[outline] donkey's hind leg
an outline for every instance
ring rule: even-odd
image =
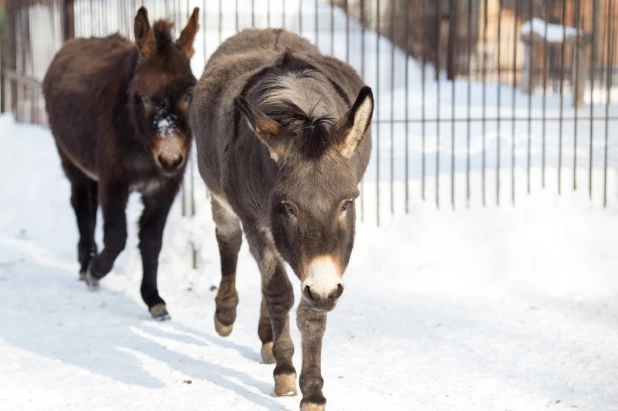
[[[66,175],[71,183],[71,203],[75,212],[80,238],[78,244],[78,260],[80,264],[80,280],[84,280],[89,263],[97,251],[96,243],[94,238],[97,212],[97,189],[98,183],[87,176],[80,170],[76,167],[61,153],[62,165]]]
[[[224,337],[229,336],[232,331],[234,322],[236,318],[236,308],[239,301],[237,291],[235,285],[238,256],[242,241],[242,232],[239,220],[237,216],[223,206],[214,196],[212,199],[212,213],[216,226],[216,236],[219,248],[221,264],[221,279],[219,288],[215,300],[216,304],[215,321],[215,328],[218,334]]]

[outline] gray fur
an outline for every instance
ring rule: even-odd
[[[288,393],[290,377],[297,375],[292,360],[294,349],[289,330],[289,313],[295,297],[283,263],[287,262],[303,282],[312,259],[324,256],[330,258],[343,274],[353,246],[355,223],[354,199],[358,196],[357,186],[367,166],[371,150],[371,135],[368,124],[373,108],[371,92],[353,69],[341,61],[323,55],[305,39],[280,29],[248,29],[226,40],[212,56],[195,88],[190,120],[197,144],[199,172],[213,195],[213,212],[222,261],[222,286],[217,297],[216,323],[231,327],[236,313],[237,296],[234,284],[237,254],[240,243],[237,221],[241,222],[251,251],[261,270],[263,294],[258,334],[263,344],[263,358],[268,363],[271,345],[275,362],[275,393]],[[301,408],[322,410],[326,401],[322,393],[321,348],[327,315],[343,291],[343,285],[339,284],[333,293],[322,299],[305,286],[298,312],[297,323],[302,334],[303,362],[300,385],[303,396]],[[363,115],[359,115],[358,107],[363,107]]]

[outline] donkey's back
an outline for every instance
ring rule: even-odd
[[[128,80],[129,65],[137,60],[137,51],[132,43],[117,34],[103,38],[74,39],[66,43],[54,58],[44,79],[43,87],[50,124],[58,145],[66,152],[71,153],[74,161],[84,170],[88,168],[92,176],[98,174],[98,167],[96,159],[97,152],[103,151],[101,134],[108,132],[112,124],[111,114],[106,116],[116,102],[122,83]],[[124,84],[125,91],[129,84]]]
[[[306,52],[319,54],[319,50],[307,40],[299,36],[281,29],[246,29],[236,35],[231,37],[224,41],[211,57],[206,67],[206,71],[211,67],[227,57],[248,54],[248,55],[263,56],[276,53],[286,49],[292,50],[296,52]]]
[[[47,109],[53,112],[62,112],[66,113],[67,109],[72,114],[79,112],[87,113],[90,105],[94,107],[102,103],[92,96],[103,89],[112,79],[119,80],[122,76],[123,62],[132,54],[136,60],[137,52],[133,43],[121,36],[116,34],[102,38],[79,38],[67,42],[55,56],[45,76],[43,83],[43,90],[46,97],[51,103]],[[82,95],[84,100],[79,104],[69,105]],[[105,70],[109,67],[115,67],[115,77]],[[51,114],[50,119],[58,117]]]

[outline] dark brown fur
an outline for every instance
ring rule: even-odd
[[[161,19],[150,26],[146,10],[142,6],[135,18],[135,44],[117,34],[102,38],[77,39],[67,42],[54,58],[44,79],[43,87],[50,124],[65,172],[72,185],[72,203],[76,214],[80,236],[78,250],[81,273],[92,286],[110,271],[118,254],[124,249],[127,236],[125,210],[129,191],[141,191],[145,209],[140,220],[140,247],[144,268],[142,296],[152,313],[165,318],[164,301],[159,295],[156,283],[158,260],[165,221],[182,179],[191,142],[188,114],[190,98],[189,90],[196,82],[190,68],[189,59],[193,52],[192,44],[197,28],[197,8],[177,43],[173,42],[171,31],[173,23]],[[97,204],[102,206],[104,221],[104,249],[97,255],[94,234]]]
[[[274,372],[276,396],[296,391],[296,373],[292,360],[294,348],[290,335],[288,314],[294,302],[293,290],[284,268],[284,261],[288,263],[302,282],[302,298],[298,310],[297,323],[302,335],[303,365],[300,380],[302,410],[324,410],[326,400],[322,393],[321,348],[327,315],[343,292],[342,274],[349,260],[353,245],[355,222],[354,200],[358,194],[357,186],[367,166],[371,149],[370,121],[373,108],[372,92],[350,66],[333,58],[324,56],[306,40],[280,29],[246,30],[225,41],[213,55],[195,89],[195,102],[191,109],[191,125],[196,137],[200,173],[213,196],[213,213],[221,256],[222,278],[216,301],[215,325],[219,334],[226,336],[232,331],[238,298],[235,286],[236,264],[243,230],[261,271],[263,292],[258,334],[263,344],[262,355],[264,362],[277,361]]]

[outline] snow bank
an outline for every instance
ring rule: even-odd
[[[547,23],[543,20],[539,18],[533,18],[532,20],[528,21],[522,25],[520,31],[521,35],[529,36],[533,32],[542,39],[545,39],[550,42],[561,43],[565,41],[565,39],[576,37],[578,34],[578,29],[571,27],[567,27],[557,24]],[[583,31],[579,30],[579,35],[582,36],[584,35]]]

